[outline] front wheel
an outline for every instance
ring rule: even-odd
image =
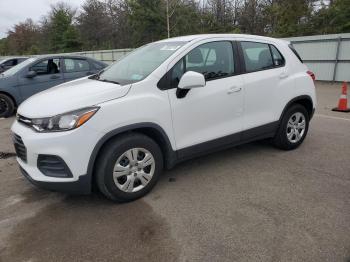
[[[284,150],[291,150],[297,148],[304,140],[307,134],[309,126],[309,115],[305,107],[299,104],[295,104],[290,107],[285,113],[282,118],[280,125],[274,138],[273,139],[273,144],[277,147]]]
[[[163,158],[162,153],[157,143],[150,138],[144,135],[135,133],[131,133],[119,137],[111,141],[102,151],[98,159],[96,169],[96,181],[99,189],[105,196],[114,201],[123,202],[131,201],[141,197],[148,193],[155,185],[163,169]]]

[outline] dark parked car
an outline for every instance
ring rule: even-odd
[[[19,104],[29,97],[37,93],[62,83],[86,76],[95,74],[105,68],[107,64],[90,58],[79,56],[40,56],[38,57],[29,58],[23,62],[0,74],[0,117],[8,117],[12,115]]]
[[[29,58],[27,57],[10,57],[12,58],[8,58],[0,60],[0,73],[2,73],[11,68],[21,63],[27,59]]]

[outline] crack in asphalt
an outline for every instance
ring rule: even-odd
[[[16,157],[16,153],[12,152],[0,152],[0,160],[2,159],[6,159],[14,157]]]

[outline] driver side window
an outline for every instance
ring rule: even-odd
[[[235,73],[233,53],[232,43],[228,41],[220,41],[218,42],[213,42],[204,44],[197,47],[192,50],[173,67],[170,74],[170,82],[171,88],[176,88],[183,74],[188,71],[194,71],[203,74],[207,82],[208,81],[233,75]]]
[[[39,75],[55,74],[60,73],[60,62],[59,58],[54,58],[56,59],[49,59],[43,60],[38,63],[34,65],[30,68],[30,71],[34,71]]]

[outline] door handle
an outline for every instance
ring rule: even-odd
[[[53,79],[57,79],[61,77],[60,76],[54,75],[49,78]]]
[[[279,75],[280,79],[288,78],[286,77],[290,76],[285,72],[283,72]]]
[[[243,89],[240,87],[231,87],[227,92],[227,94],[231,94],[236,93],[241,91]]]

